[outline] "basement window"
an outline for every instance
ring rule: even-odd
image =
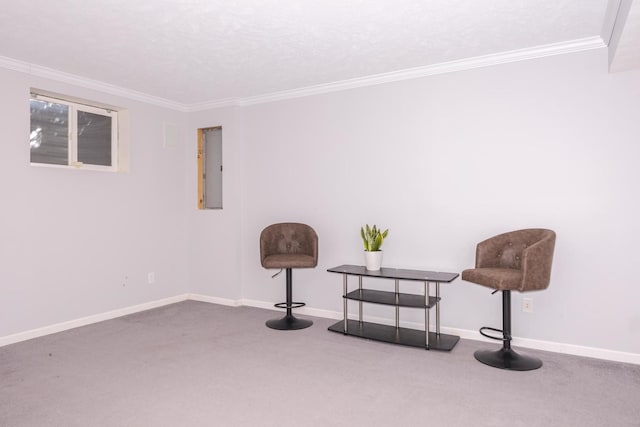
[[[84,169],[110,171],[118,171],[118,110],[56,95],[36,93],[32,92],[30,100],[30,132],[29,139],[31,164]]]

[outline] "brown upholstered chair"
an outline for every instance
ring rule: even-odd
[[[542,361],[533,357],[519,354],[511,349],[511,290],[522,292],[546,289],[549,285],[556,235],[554,231],[543,229],[525,229],[501,234],[481,242],[477,245],[475,268],[463,271],[462,280],[482,285],[502,292],[503,330],[483,326],[479,331],[483,336],[502,341],[504,346],[498,351],[479,350],[474,353],[475,358],[481,362],[497,368],[522,371],[536,369],[542,366]],[[502,337],[495,337],[484,332],[487,330],[502,333]]]
[[[275,304],[276,308],[286,308],[286,314],[284,318],[266,321],[267,326],[274,329],[287,330],[301,329],[311,326],[313,322],[309,320],[296,318],[292,314],[292,308],[304,307],[305,303],[293,302],[292,293],[292,268],[312,268],[317,266],[318,256],[318,237],[313,228],[305,224],[297,223],[280,223],[270,225],[263,230],[260,236],[260,255],[262,267],[269,269],[273,268],[286,269],[286,302]],[[273,277],[278,276],[277,272]]]

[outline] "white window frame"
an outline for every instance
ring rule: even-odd
[[[87,103],[76,102],[62,97],[46,95],[36,92],[31,92],[30,101],[34,100],[54,103],[68,106],[68,121],[69,125],[68,146],[68,160],[66,165],[54,164],[49,163],[29,162],[34,166],[39,166],[59,168],[91,170],[102,171],[118,171],[119,150],[118,125],[118,111],[116,110]],[[78,137],[77,114],[80,111],[110,117],[111,119],[111,166],[84,163],[78,161]]]

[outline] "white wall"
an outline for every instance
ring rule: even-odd
[[[187,292],[186,279],[185,151],[182,146],[186,125],[186,114],[165,109],[11,71],[0,69],[0,115],[2,126],[2,161],[0,185],[2,200],[0,227],[0,337],[180,294]],[[71,170],[30,166],[28,138],[29,120],[29,95],[31,86],[130,109],[131,123],[130,174]],[[175,124],[180,132],[179,147],[163,149],[163,121]],[[147,274],[155,271],[156,284],[147,284]]]
[[[341,311],[341,278],[325,270],[341,263],[363,263],[358,228],[368,222],[392,229],[385,245],[384,265],[458,272],[474,265],[475,243],[491,235],[523,227],[549,227],[559,233],[550,289],[532,294],[535,313],[526,315],[519,310],[521,294],[514,294],[514,333],[522,337],[640,354],[640,291],[632,268],[640,253],[636,243],[640,207],[637,198],[640,121],[640,71],[607,74],[607,53],[602,49],[240,108],[224,108],[185,114],[7,70],[0,70],[3,150],[0,187],[3,200],[0,253],[0,336],[189,292],[218,298],[276,302],[284,299],[284,277],[273,279],[259,264],[258,236],[263,227],[277,221],[309,222],[320,235],[320,261],[317,269],[294,271],[294,297],[317,309]],[[30,167],[26,138],[29,121],[28,100],[30,86],[130,108],[131,116],[131,173],[113,174]],[[481,287],[458,280],[443,287],[442,324],[446,327],[474,330],[483,325],[500,326],[500,298]],[[196,210],[196,128],[223,125],[224,210]],[[164,120],[179,126],[181,139],[175,149],[162,148],[162,127]],[[380,307],[367,307],[368,313],[392,319],[393,313]],[[403,309],[402,320],[420,322],[421,314]],[[156,271],[157,284],[146,284],[147,271]]]
[[[246,107],[241,112],[244,134],[243,179],[242,262],[244,298],[276,302],[284,298],[284,279],[272,280],[258,262],[258,235],[263,227],[277,221],[302,221],[314,226],[320,237],[320,261],[317,269],[294,271],[294,297],[315,308],[341,311],[341,277],[325,272],[330,267],[345,263],[363,264],[358,228],[367,222],[391,229],[384,247],[384,265],[458,272],[473,266],[476,242],[501,232],[526,227],[554,228],[558,236],[550,289],[527,295],[534,299],[534,314],[521,313],[521,294],[514,295],[513,333],[520,337],[622,351],[640,353],[640,292],[633,267],[640,255],[637,220],[640,213],[637,191],[640,173],[636,165],[640,154],[640,71],[608,75],[606,50],[602,49],[327,94]],[[501,326],[500,297],[481,287],[458,280],[443,287],[443,326],[472,330],[484,325]],[[370,313],[392,318],[392,312],[369,306]],[[420,321],[420,314],[403,311],[406,320]]]

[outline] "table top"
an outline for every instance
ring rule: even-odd
[[[384,267],[377,271],[367,270],[364,266],[356,265],[342,265],[326,270],[330,272],[368,277],[374,277],[394,279],[419,281],[438,282],[442,282],[449,283],[456,279],[459,275],[458,273],[438,272],[422,270],[387,268]]]

